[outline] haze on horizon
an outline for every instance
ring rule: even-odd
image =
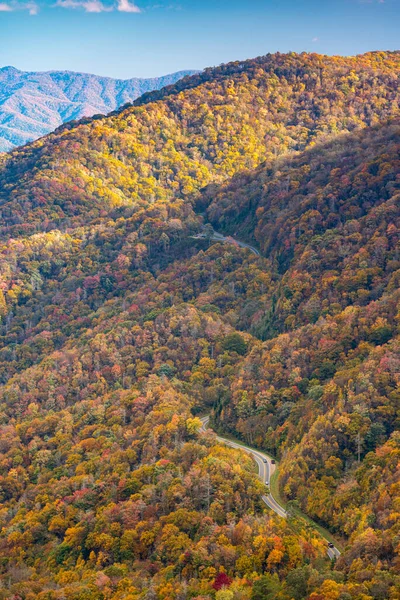
[[[326,54],[354,55],[373,50],[394,50],[399,48],[400,0],[255,0],[251,1],[227,0],[134,0],[23,0],[1,0],[0,5],[0,66],[12,65],[19,69],[31,71],[64,70],[92,73],[116,78],[153,77],[185,69],[200,69],[225,62],[253,57],[271,52],[305,51]]]

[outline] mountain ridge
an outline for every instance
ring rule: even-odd
[[[70,71],[25,72],[10,65],[0,68],[0,151],[7,151],[43,136],[68,121],[78,119],[84,116],[90,117],[98,113],[106,114],[127,103],[133,101],[143,93],[175,83],[179,79],[193,74],[198,71],[181,71],[160,77],[146,78],[115,79],[108,77]]]

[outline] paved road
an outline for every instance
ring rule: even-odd
[[[223,236],[222,234],[215,232],[214,233],[213,240],[216,241],[228,242],[228,243],[232,241],[233,242],[235,243],[240,247],[249,249],[251,252],[257,256],[260,256],[260,252],[254,247],[244,242],[234,239],[236,238]]]
[[[270,479],[276,469],[276,465],[271,462],[271,458],[267,455],[261,452],[219,436],[217,436],[218,441],[222,442],[231,447],[243,449],[252,455],[258,466],[260,479],[267,485],[270,486]],[[268,495],[263,495],[262,499],[266,505],[282,518],[287,518],[287,512],[275,499],[270,492]],[[338,558],[341,553],[336,547],[332,548],[327,548],[327,552],[330,559]],[[210,417],[206,416],[201,419],[202,423],[201,431],[205,432],[209,426]]]
[[[232,237],[228,237],[214,231],[213,236],[209,238],[211,241],[215,241],[225,243],[229,243],[236,244],[240,247],[249,249],[251,252],[257,256],[260,256],[260,252],[254,247],[244,242],[237,240],[231,236]],[[201,233],[192,237],[195,239],[207,239],[207,235]]]

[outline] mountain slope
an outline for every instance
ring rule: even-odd
[[[333,260],[340,258],[345,247],[349,266],[362,255],[362,271],[376,269],[376,260],[382,263],[376,279],[367,279],[349,308],[336,305],[341,291],[323,264],[312,273],[316,288],[329,279],[334,315],[325,314],[310,324],[305,315],[300,325],[262,344],[256,337],[262,309],[269,311],[271,296],[283,293],[276,306],[290,297],[281,279],[297,271],[316,238],[306,231],[286,274],[280,274],[272,258],[258,257],[233,245],[218,245],[197,253],[189,230],[197,225],[194,215],[180,202],[155,205],[128,219],[123,217],[70,233],[52,232],[12,241],[3,250],[3,263],[13,267],[10,276],[18,302],[4,320],[2,344],[2,490],[5,507],[17,504],[21,510],[4,512],[2,551],[7,558],[3,575],[13,591],[24,597],[28,588],[43,589],[41,583],[15,565],[53,571],[64,595],[99,594],[95,578],[112,577],[112,598],[118,598],[117,586],[130,584],[137,594],[144,577],[160,599],[169,598],[167,582],[172,576],[174,589],[212,590],[215,570],[196,581],[196,564],[210,564],[203,547],[212,548],[213,568],[224,567],[242,593],[247,593],[255,572],[279,573],[276,588],[285,600],[294,597],[297,577],[320,599],[332,587],[345,597],[395,598],[398,577],[396,573],[396,475],[398,448],[398,323],[399,305],[396,238],[375,256],[375,236],[393,235],[400,225],[396,186],[385,200],[390,179],[378,178],[373,188],[378,192],[367,213],[330,232],[341,240],[333,245]],[[334,571],[328,574],[309,547],[323,551],[316,538],[293,535],[293,530],[268,519],[268,531],[260,530],[258,520],[239,521],[260,492],[241,467],[241,476],[247,483],[246,495],[226,463],[229,453],[207,456],[191,428],[189,409],[200,410],[211,404],[218,424],[282,456],[282,486],[284,493],[342,537],[347,548]],[[379,167],[390,163],[396,173],[395,123],[348,136],[330,167],[348,169],[350,181],[360,182],[356,166],[345,158],[361,146]],[[332,144],[299,155],[298,163],[328,160]],[[213,520],[209,532],[218,531],[219,541],[197,528],[204,510]],[[239,528],[231,540],[223,524],[228,512]],[[309,186],[322,184],[319,167],[308,175]],[[48,549],[49,559],[36,564],[38,547]],[[83,561],[79,578],[70,575],[77,560]],[[346,206],[358,207],[360,199],[354,194]],[[318,245],[321,260],[330,236]],[[319,571],[302,572],[309,560]],[[37,509],[46,490],[48,504]],[[170,519],[179,528],[163,530]],[[208,481],[206,468],[215,469]]]
[[[133,211],[156,201],[167,201],[176,197],[192,200],[201,188],[214,181],[221,182],[243,169],[253,169],[266,160],[305,148],[343,132],[366,126],[399,113],[399,93],[398,76],[400,57],[399,53],[373,53],[355,58],[322,57],[317,55],[278,55],[218,68],[185,80],[175,88],[160,93],[166,97],[153,102],[151,94],[147,103],[128,108],[113,115],[65,125],[53,134],[3,158],[4,167],[0,171],[0,196],[2,233],[12,235],[35,232],[46,228],[70,226],[125,207]],[[29,224],[24,216],[28,209],[30,214]]]
[[[194,73],[194,71],[185,71],[158,78],[119,80],[87,74],[70,72],[23,72],[11,67],[0,68],[0,152],[7,151],[36,139],[52,131],[65,122],[100,113],[105,114],[134,100],[144,93],[167,86],[186,76]]]
[[[215,422],[235,435],[239,431],[246,441],[266,449],[281,458],[280,484],[282,493],[311,516],[349,539],[348,551],[338,564],[347,574],[356,568],[367,568],[371,561],[383,561],[384,568],[396,573],[399,526],[398,497],[400,330],[400,244],[400,120],[395,121],[341,137],[326,145],[315,147],[297,156],[262,165],[256,172],[240,176],[220,188],[206,191],[202,202],[210,201],[208,214],[214,224],[256,240],[271,265],[271,281],[265,301],[252,306],[252,321],[249,330],[258,337],[269,338],[264,344],[255,346],[242,364],[227,394],[215,406]],[[383,586],[385,597],[390,597],[389,587]]]
[[[266,599],[397,600],[400,581],[398,572],[399,280],[399,118],[396,114],[398,54],[375,53],[351,59],[282,55],[229,65],[201,74],[112,115],[65,126],[41,140],[1,158],[0,335],[0,579],[0,598],[97,600]],[[285,522],[262,510],[259,485],[247,455],[217,445],[213,436],[198,435],[199,421],[192,415],[212,412],[215,425],[281,457],[280,492],[339,536],[345,551],[335,566],[325,563],[326,550],[317,532],[295,518]],[[194,237],[205,221],[260,248],[261,257],[232,243],[216,245]],[[328,86],[320,88],[322,64]],[[349,89],[342,80],[361,81]],[[273,126],[277,136],[265,134]]]
[[[207,214],[210,221],[217,227],[229,233],[254,240],[264,255],[271,260],[280,282],[275,294],[273,311],[264,315],[258,326],[268,338],[275,332],[283,332],[354,304],[365,304],[374,299],[374,287],[385,289],[398,265],[396,228],[397,206],[400,192],[398,174],[400,170],[399,151],[399,120],[393,121],[348,135],[341,135],[330,143],[317,146],[294,157],[286,157],[263,165],[254,173],[242,174],[217,190],[212,185],[204,194],[200,202],[208,205]],[[389,257],[387,265],[383,256]]]

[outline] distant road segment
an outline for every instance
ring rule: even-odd
[[[214,231],[213,235],[208,237],[206,234],[202,233],[196,235],[192,237],[195,239],[208,239],[211,241],[235,244],[239,247],[249,249],[255,256],[260,256],[260,252],[254,247],[242,241],[240,241],[231,236],[225,236],[219,233]]]

